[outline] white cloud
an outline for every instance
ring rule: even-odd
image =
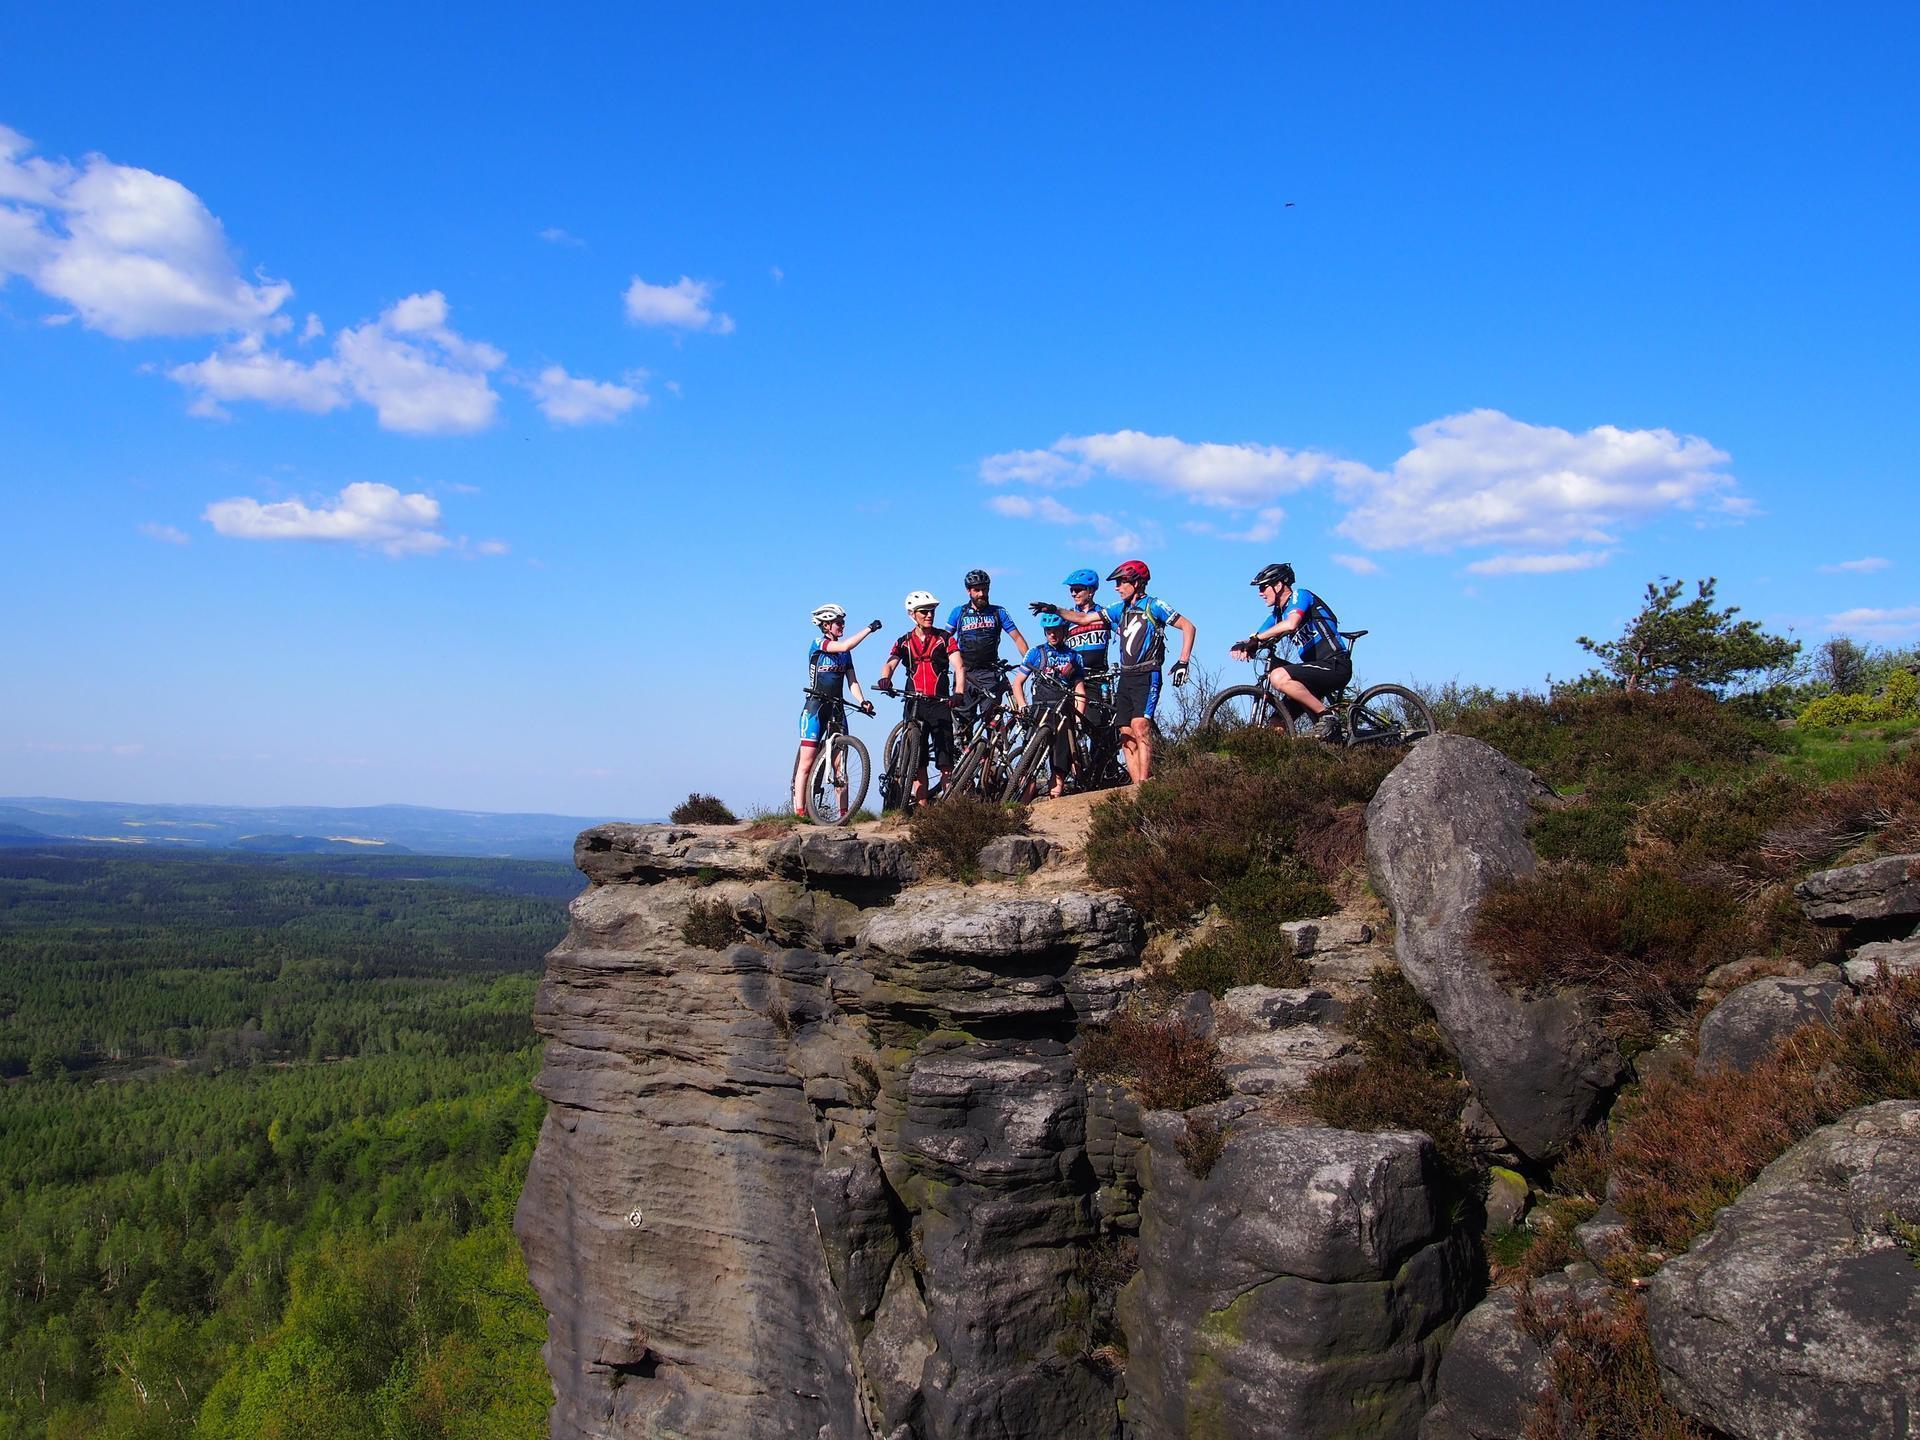
[[[245,336],[202,361],[171,367],[167,376],[198,394],[191,411],[204,415],[222,415],[221,401],[248,401],[325,413],[356,399],[374,408],[381,428],[411,434],[470,433],[492,423],[500,398],[487,377],[506,360],[495,346],[466,339],[448,325],[449,306],[442,292],[433,291],[404,297],[375,320],[342,330],[335,336],[332,357],[305,364],[264,346],[257,336]]]
[[[510,547],[506,542],[495,539],[478,541],[473,548],[478,555],[489,557],[503,556],[509,553]]]
[[[560,227],[547,227],[538,232],[538,237],[549,243],[574,248],[584,248],[585,242]]]
[[[137,527],[140,533],[154,540],[173,545],[186,545],[190,543],[190,537],[175,526],[154,522],[144,522]]]
[[[288,283],[263,279],[253,284],[241,276],[219,221],[193,192],[170,178],[92,155],[79,166],[32,156],[29,141],[0,125],[0,279],[16,273],[52,299],[66,303],[88,327],[119,338],[248,332],[285,327],[279,309],[293,292]]]
[[[597,381],[569,375],[560,365],[548,365],[529,386],[543,414],[555,424],[574,426],[614,421],[630,410],[648,403],[648,397],[641,391],[628,385]]]
[[[1889,568],[1892,562],[1884,557],[1871,556],[1819,566],[1821,573],[1873,573]]]
[[[713,311],[710,305],[713,288],[709,282],[696,281],[684,275],[673,285],[653,285],[635,275],[623,296],[626,316],[632,323],[725,334],[734,331],[734,321],[729,315]]]
[[[1353,554],[1335,554],[1330,557],[1333,562],[1358,575],[1369,576],[1379,573],[1381,568],[1378,563],[1365,556]]]
[[[323,337],[325,333],[325,326],[317,314],[308,313],[299,337],[300,343],[305,344],[315,339]]]
[[[1679,510],[1735,518],[1752,510],[1724,469],[1729,457],[1706,441],[1661,429],[1631,430],[1605,424],[1580,433],[1521,422],[1495,410],[1483,409],[1437,419],[1412,431],[1413,446],[1385,471],[1319,451],[1257,444],[1198,443],[1131,430],[1062,438],[1045,449],[1005,451],[982,460],[979,477],[989,485],[1051,490],[1104,478],[1150,486],[1198,505],[1239,511],[1245,518],[1237,527],[1195,520],[1187,528],[1222,537],[1266,541],[1278,533],[1277,498],[1324,484],[1347,509],[1336,529],[1368,550],[1492,547],[1555,550],[1555,555],[1505,555],[1478,563],[1481,573],[1541,573],[1602,563],[1599,550],[1570,561],[1567,545],[1610,546],[1616,529]]]
[[[1030,496],[1009,494],[992,496],[987,503],[989,508],[998,514],[1012,518],[1035,520],[1084,530],[1094,539],[1115,553],[1136,551],[1158,543],[1159,537],[1152,527],[1134,527],[1129,523],[1105,514],[1073,510],[1049,495]]]
[[[403,494],[392,486],[375,482],[355,482],[344,487],[334,501],[310,507],[301,501],[260,502],[246,496],[214,502],[202,514],[216,532],[229,538],[266,541],[303,540],[349,543],[377,548],[392,556],[426,553],[445,548],[450,542],[440,530],[440,504],[424,493]]]
[[[783,284],[785,275],[783,268],[778,265],[773,265],[769,267],[769,274],[776,284]]]
[[[1182,528],[1190,532],[1235,542],[1262,544],[1272,541],[1280,532],[1286,513],[1282,507],[1262,507],[1244,528],[1227,527],[1204,521],[1191,521],[1183,523]]]
[[[1663,429],[1629,430],[1602,424],[1582,433],[1517,421],[1498,411],[1483,409],[1435,420],[1412,431],[1415,444],[1388,472],[1366,474],[1350,487],[1358,501],[1337,528],[1371,550],[1417,546],[1430,552],[1484,545],[1607,544],[1614,528],[1672,510],[1727,509],[1734,481],[1719,468],[1730,458],[1704,440]]]
[[[1610,557],[1610,551],[1497,555],[1472,562],[1465,567],[1469,572],[1483,575],[1552,574],[1590,569],[1604,564]]]
[[[1891,608],[1855,608],[1827,617],[1829,631],[1858,634],[1871,639],[1890,640],[1920,635],[1920,605]]]

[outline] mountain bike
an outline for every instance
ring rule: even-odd
[[[931,802],[935,787],[930,784],[925,802],[914,799],[912,791],[913,781],[930,754],[929,714],[950,711],[950,702],[945,698],[906,694],[891,686],[882,687],[875,685],[875,689],[903,702],[903,718],[890,732],[884,749],[880,796],[883,812],[898,811],[909,814],[916,804]]]
[[[993,669],[1000,683],[991,706],[973,709],[968,729],[956,737],[958,756],[951,775],[943,775],[939,788],[942,798],[957,794],[973,794],[983,799],[997,796],[1017,749],[1018,720],[1009,707],[1005,679],[1016,667],[996,659]]]
[[[1064,755],[1069,769],[1074,743],[1070,730],[1074,722],[1066,713],[1074,698],[1070,693],[1063,692],[1054,698],[1029,704],[1023,714],[1026,724],[1026,736],[999,796],[1001,803],[1022,803],[1033,798],[1038,788],[1044,767],[1058,777],[1065,778],[1060,767]]]
[[[804,693],[823,702],[821,706],[822,733],[816,756],[807,774],[805,808],[810,819],[821,825],[846,825],[864,801],[870,781],[870,761],[865,745],[848,731],[844,700],[808,686]]]
[[[1113,693],[1120,677],[1117,669],[1086,675],[1086,705],[1075,731],[1076,754],[1073,783],[1081,791],[1098,790],[1126,784],[1129,780],[1119,739]]]
[[[1431,708],[1415,691],[1395,683],[1369,686],[1357,696],[1350,696],[1345,687],[1326,698],[1328,707],[1341,719],[1345,745],[1389,747],[1405,745],[1438,732]],[[1258,683],[1231,687],[1218,693],[1204,715],[1204,725],[1213,728],[1264,727],[1304,736],[1310,734],[1314,717],[1273,687],[1269,677],[1282,642],[1269,642],[1256,647],[1248,658],[1262,667]],[[1339,632],[1351,646],[1369,631]]]

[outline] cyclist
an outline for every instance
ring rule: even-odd
[[[982,569],[972,569],[963,577],[969,600],[951,609],[946,626],[955,635],[969,678],[955,706],[956,713],[971,718],[990,712],[998,703],[1005,687],[996,665],[1003,632],[1011,635],[1018,653],[1026,653],[1028,646],[1007,610],[990,602],[991,577]]]
[[[1070,623],[1066,644],[1080,659],[1087,675],[1104,674],[1108,667],[1108,650],[1113,628],[1104,610],[1096,604],[1094,597],[1099,583],[1098,572],[1083,567],[1072,572],[1065,579],[1073,608],[1064,612]]]
[[[868,716],[876,714],[874,705],[865,699],[854,672],[852,650],[882,627],[878,619],[850,638],[844,636],[847,612],[841,605],[829,602],[813,610],[812,617],[822,634],[812,645],[809,654],[809,688],[822,694],[808,694],[799,721],[800,740],[793,780],[794,814],[805,817],[806,781],[817,747],[825,731],[826,713],[841,697],[843,684],[850,690],[855,706]]]
[[[1315,717],[1313,732],[1316,738],[1338,740],[1341,732],[1339,716],[1328,707],[1324,699],[1349,683],[1352,677],[1351,644],[1340,636],[1338,619],[1323,599],[1304,587],[1296,588],[1294,570],[1289,562],[1265,565],[1249,582],[1271,608],[1263,626],[1230,648],[1235,655],[1248,656],[1263,642],[1291,636],[1297,648],[1297,659],[1278,663],[1268,676],[1272,686]]]
[[[1169,672],[1176,688],[1185,684],[1197,631],[1190,620],[1145,592],[1152,574],[1145,562],[1136,559],[1122,562],[1106,577],[1117,584],[1120,602],[1106,607],[1104,612],[1118,639],[1120,679],[1115,689],[1116,719],[1130,779],[1137,785],[1150,778],[1152,761],[1151,727],[1161,690],[1161,669],[1165,655],[1165,631],[1170,625],[1182,634],[1181,656]]]
[[[1032,649],[1011,676],[1016,708],[1026,708],[1024,681],[1028,675],[1034,678],[1036,703],[1051,703],[1071,696],[1072,702],[1061,708],[1065,723],[1056,731],[1052,746],[1050,795],[1057,798],[1064,793],[1065,780],[1074,758],[1073,727],[1079,714],[1084,713],[1086,695],[1084,663],[1070,646],[1068,633],[1071,623],[1067,615],[1057,612],[1041,614],[1044,636],[1043,644]]]
[[[893,693],[890,680],[897,666],[907,665],[907,696],[932,703],[917,706],[927,737],[926,747],[917,758],[912,798],[917,802],[925,800],[928,789],[928,752],[932,754],[944,777],[956,758],[951,706],[953,694],[965,691],[965,662],[951,632],[934,625],[939,601],[926,590],[914,590],[905,597],[904,606],[913,619],[914,628],[895,642],[883,667],[877,686],[883,693]]]

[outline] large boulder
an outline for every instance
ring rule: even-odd
[[[1193,1174],[1190,1117],[1154,1111],[1146,1117],[1148,1185],[1141,1212],[1140,1271],[1123,1292],[1118,1311],[1129,1349],[1127,1421],[1133,1440],[1216,1435],[1252,1440],[1363,1435],[1381,1440],[1414,1436],[1428,1403],[1441,1350],[1467,1302],[1472,1280],[1472,1241],[1451,1225],[1430,1140],[1412,1133],[1365,1134],[1284,1124],[1228,1131],[1223,1149],[1203,1176]]]
[[[1478,740],[1442,734],[1422,741],[1385,780],[1367,810],[1367,853],[1375,885],[1394,911],[1397,962],[1414,987],[1433,1008],[1478,1099],[1520,1153],[1537,1162],[1553,1157],[1600,1110],[1625,1073],[1617,1049],[1588,1017],[1574,994],[1523,997],[1509,991],[1468,943],[1478,905],[1495,885],[1532,874],[1537,865],[1527,835],[1533,799],[1543,788],[1530,773]]]
[[[1768,1167],[1695,1245],[1656,1273],[1648,1290],[1649,1330],[1667,1397],[1694,1418],[1731,1437],[1794,1437],[1799,1440],[1911,1437],[1920,1433],[1920,1268],[1897,1226],[1920,1223],[1920,1101],[1890,1101],[1856,1110],[1809,1136]]]
[[[1815,873],[1795,886],[1807,917],[1820,925],[1853,925],[1920,917],[1920,855],[1898,855]]]
[[[1702,1068],[1729,1068],[1748,1072],[1765,1057],[1776,1042],[1806,1024],[1829,1020],[1836,1002],[1851,993],[1848,986],[1831,967],[1820,967],[1820,973],[1802,977],[1769,977],[1750,982],[1733,991],[1710,1012],[1699,1028],[1698,1055]]]

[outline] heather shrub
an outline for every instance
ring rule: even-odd
[[[1216,1121],[1206,1116],[1195,1116],[1188,1119],[1184,1132],[1176,1142],[1176,1147],[1189,1173],[1196,1179],[1205,1180],[1225,1148],[1226,1132]]]
[[[1220,1067],[1218,1050],[1213,1040],[1178,1018],[1149,1016],[1137,1007],[1121,1011],[1112,1021],[1087,1033],[1077,1058],[1081,1073],[1128,1082],[1142,1108],[1184,1110],[1226,1098],[1230,1091]]]
[[[1685,1248],[1764,1168],[1798,1140],[1857,1106],[1895,1098],[1920,1098],[1920,978],[1886,980],[1837,1007],[1830,1022],[1811,1023],[1781,1040],[1761,1063],[1748,1073],[1719,1069],[1696,1073],[1686,1065],[1650,1084],[1612,1131],[1610,1150],[1615,1203],[1639,1244],[1669,1254]]]
[[[1521,1291],[1516,1317],[1521,1328],[1546,1356],[1548,1382],[1525,1429],[1526,1440],[1705,1440],[1706,1434],[1665,1400],[1648,1332],[1644,1303],[1638,1296],[1592,1304],[1571,1300],[1559,1305],[1544,1304],[1528,1286]]]
[[[1032,813],[1026,805],[1005,806],[970,796],[956,795],[933,805],[918,807],[909,826],[910,843],[923,861],[933,871],[969,881],[978,876],[978,851],[989,841],[1003,835],[1025,833]]]
[[[1475,1182],[1480,1170],[1459,1120],[1469,1092],[1433,1012],[1399,971],[1383,967],[1374,971],[1369,992],[1352,1010],[1348,1020],[1360,1047],[1361,1058],[1324,1069],[1310,1080],[1304,1101],[1318,1118],[1335,1127],[1357,1131],[1416,1130],[1429,1134],[1447,1171],[1461,1184]]]
[[[1395,757],[1338,749],[1256,729],[1205,733],[1167,751],[1161,772],[1138,791],[1101,805],[1093,813],[1087,851],[1090,878],[1119,890],[1151,924],[1177,925],[1234,891],[1248,896],[1238,904],[1268,923],[1329,913],[1335,902],[1323,885],[1359,856],[1362,822],[1348,808],[1366,802],[1395,762]],[[1338,836],[1338,844],[1316,843],[1315,837]]]
[[[693,792],[683,801],[672,809],[669,817],[672,823],[685,825],[702,824],[737,824],[737,818],[727,805],[716,796],[700,792]]]
[[[1172,983],[1181,991],[1204,990],[1218,997],[1237,986],[1258,985],[1286,988],[1304,985],[1309,977],[1306,965],[1296,957],[1287,935],[1269,925],[1233,922],[1185,948],[1169,972]]]
[[[716,950],[726,949],[742,936],[731,907],[723,901],[696,898],[691,902],[681,927],[682,936],[686,943],[697,948]]]

